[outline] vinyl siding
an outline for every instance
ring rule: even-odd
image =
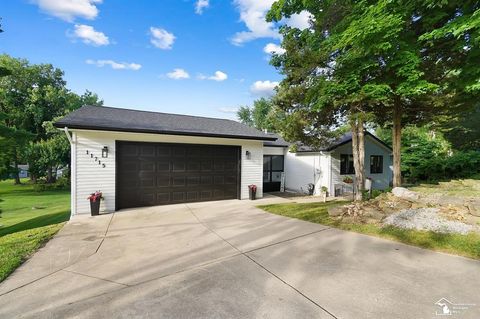
[[[330,178],[329,165],[329,159],[330,155],[327,153],[295,153],[287,152],[285,159],[285,185],[287,190],[298,192],[307,192],[309,183],[315,183],[315,193],[316,195],[320,194],[322,185],[328,187]]]
[[[286,148],[280,147],[264,147],[263,150],[264,155],[285,155],[285,152]]]
[[[384,189],[388,188],[391,180],[392,180],[391,159],[391,151],[386,148],[371,137],[366,136],[365,143],[365,176],[373,179],[373,189]],[[343,180],[347,175],[340,175],[340,154],[352,154],[352,146],[351,142],[339,147],[332,152],[331,165],[332,163],[332,171],[331,188],[332,190],[335,184],[343,184]],[[383,174],[370,174],[370,155],[383,155]],[[354,177],[354,175],[348,175],[349,176]]]
[[[259,141],[215,138],[134,133],[74,130],[73,139],[75,143],[72,147],[72,214],[90,213],[89,203],[87,199],[88,195],[97,190],[101,190],[105,198],[101,205],[101,210],[111,212],[115,210],[116,167],[115,162],[116,154],[115,141],[123,141],[156,142],[222,145],[233,145],[241,147],[241,184],[240,195],[242,199],[248,199],[248,185],[253,184],[257,185],[257,197],[263,197],[262,184],[263,158],[263,142]],[[104,168],[92,159],[90,155],[85,154],[87,150],[99,159],[106,167]],[[109,151],[108,158],[101,158],[101,150],[106,145]],[[247,149],[251,154],[250,160],[245,157]]]

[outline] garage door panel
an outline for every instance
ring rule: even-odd
[[[201,180],[200,176],[187,176],[187,187],[192,187],[201,185],[200,184],[200,180]]]
[[[162,159],[156,162],[157,172],[170,172],[171,164],[171,162],[170,161],[166,161]]]
[[[144,145],[140,147],[140,156],[151,157],[155,157],[156,150],[154,145]]]
[[[202,145],[131,142],[117,142],[117,199],[118,209],[124,208],[165,204],[238,198],[239,192],[239,167],[238,163],[240,152],[239,147]]]
[[[156,148],[156,153],[157,157],[171,157],[171,146],[167,145],[157,145]]]
[[[173,161],[172,166],[173,167],[172,170],[174,172],[184,172],[186,169],[186,163],[183,161]]]
[[[171,187],[171,180],[170,175],[157,175],[157,187],[161,188],[166,187]]]

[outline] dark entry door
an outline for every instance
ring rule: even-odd
[[[271,192],[280,191],[281,185],[281,177],[284,170],[284,155],[264,155],[263,160],[264,158],[263,169],[263,192]]]
[[[116,199],[117,209],[178,203],[231,199],[239,199],[240,171],[240,148],[235,146],[200,145],[128,142],[117,142],[117,169],[116,178],[117,194]]]

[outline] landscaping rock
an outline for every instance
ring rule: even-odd
[[[342,216],[345,212],[345,208],[342,206],[338,206],[336,207],[332,207],[328,209],[328,212],[329,216],[334,217]]]
[[[368,206],[364,206],[362,209],[362,215],[370,220],[371,219],[373,219],[377,221],[381,221],[385,216],[385,214],[380,210],[374,207]],[[369,222],[371,221],[366,221]]]
[[[475,227],[461,222],[446,220],[439,215],[439,209],[435,208],[421,208],[419,209],[407,209],[391,215],[384,219],[384,224],[402,228],[433,231],[443,233],[455,233],[466,234],[475,230]]]
[[[477,201],[471,201],[466,203],[466,207],[468,208],[469,214],[476,217],[480,217],[480,200],[475,200]]]
[[[402,187],[396,187],[392,189],[392,193],[397,197],[402,198],[409,200],[413,200],[414,201],[419,199],[419,194]]]

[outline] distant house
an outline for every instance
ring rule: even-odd
[[[353,164],[351,144],[351,136],[347,135],[320,150],[303,147],[293,153],[289,151],[289,144],[277,135],[265,133],[232,120],[104,107],[84,106],[56,122],[55,126],[67,132],[71,145],[72,214],[88,213],[90,209],[86,196],[100,189],[106,199],[102,203],[103,210],[112,211],[135,207],[230,199],[249,199],[249,185],[257,185],[256,197],[262,198],[264,192],[270,192],[282,189],[306,192],[309,183],[315,184],[315,194],[320,192],[322,186],[326,187],[331,195],[336,195],[336,187],[345,186],[344,177],[353,175]],[[373,188],[387,188],[391,179],[391,149],[372,134],[366,134],[366,176],[373,179]]]
[[[19,177],[22,178],[28,178],[29,176],[29,165],[27,164],[23,165],[18,165],[19,173]],[[13,178],[14,178],[14,174],[10,174],[10,177]],[[14,168],[13,165],[12,168]]]

